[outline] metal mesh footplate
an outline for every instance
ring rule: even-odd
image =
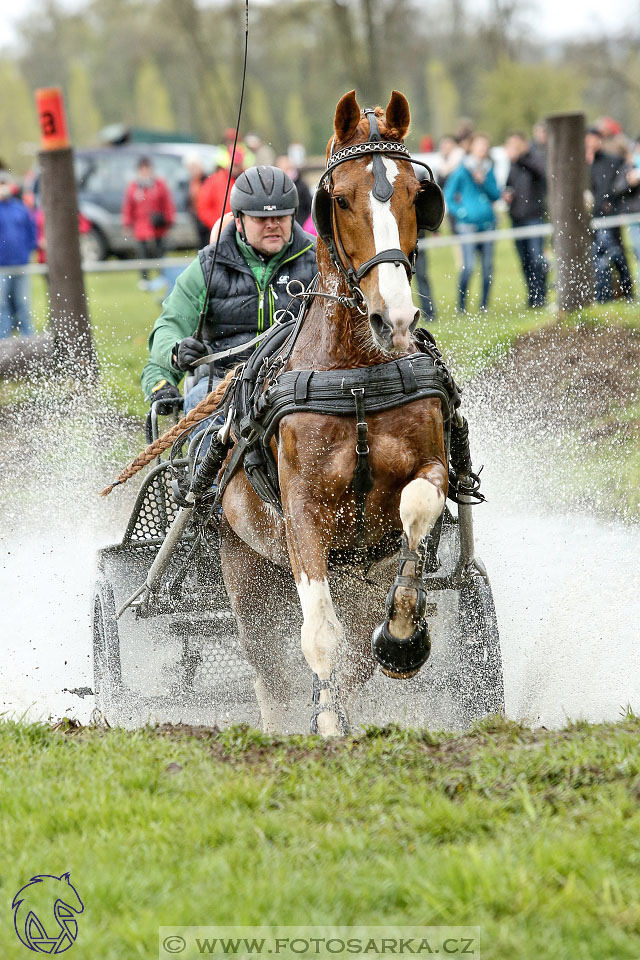
[[[159,546],[163,541],[169,527],[173,521],[179,508],[172,497],[171,482],[174,475],[168,462],[163,462],[153,469],[145,479],[140,489],[122,542],[122,546],[149,545]],[[179,476],[185,472],[185,465],[181,463],[176,466]]]

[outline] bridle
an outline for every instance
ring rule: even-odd
[[[331,261],[344,278],[351,294],[351,298],[344,298],[350,307],[364,314],[364,295],[360,287],[360,280],[375,267],[383,263],[390,263],[404,266],[410,281],[415,271],[416,248],[409,259],[401,249],[390,248],[377,253],[356,269],[352,263],[344,247],[340,234],[337,213],[337,199],[333,192],[332,173],[339,165],[371,154],[374,179],[373,196],[381,202],[389,201],[394,192],[394,187],[388,178],[382,156],[395,157],[423,167],[428,171],[429,179],[424,182],[416,200],[416,212],[419,229],[436,230],[444,217],[444,202],[440,188],[435,181],[431,168],[427,164],[413,158],[404,144],[398,141],[383,140],[380,134],[374,109],[369,108],[361,111],[369,120],[369,138],[365,142],[346,147],[333,153],[334,141],[326,168],[319,182],[313,201],[312,215],[318,234],[328,247]]]

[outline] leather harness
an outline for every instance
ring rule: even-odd
[[[282,418],[290,414],[307,413],[355,417],[356,466],[351,488],[356,498],[358,539],[363,547],[366,524],[366,496],[373,486],[369,458],[367,415],[397,408],[418,400],[437,397],[442,405],[447,459],[450,446],[452,414],[461,401],[454,380],[444,364],[432,338],[426,331],[417,331],[416,337],[420,352],[373,366],[353,369],[323,371],[313,370],[282,370],[290,341],[300,323],[300,319],[275,326],[239,374],[229,402],[233,404],[232,429],[237,440],[219,482],[218,501],[241,463],[252,486],[258,495],[283,515],[277,469],[270,443]]]

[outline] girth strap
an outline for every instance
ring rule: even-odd
[[[351,486],[355,498],[356,512],[356,529],[358,545],[358,549],[366,553],[366,496],[373,488],[374,484],[369,460],[368,425],[366,421],[364,387],[350,390],[355,400],[357,428],[356,457],[356,464]]]

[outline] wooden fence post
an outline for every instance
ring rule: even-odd
[[[94,381],[98,370],[89,322],[80,257],[76,188],[72,152],[68,136],[61,91],[55,88],[35,91],[42,136],[42,149],[38,156],[41,169],[40,194],[43,208],[49,281],[50,314],[48,332],[37,336],[8,338],[0,343],[0,376],[14,377],[56,368],[65,375],[84,381]]]
[[[50,292],[50,329],[55,345],[56,360],[62,363],[67,372],[79,380],[93,380],[97,373],[97,362],[90,329],[79,245],[78,212],[73,156],[68,136],[61,91],[57,88],[35,91],[42,134],[42,149],[39,155],[41,170],[41,192],[44,220]]]
[[[582,113],[549,116],[546,120],[547,130],[547,172],[549,211],[554,228],[553,241],[557,264],[556,283],[558,311],[569,312],[582,308],[593,300],[593,243],[589,225],[590,218],[585,206],[584,193],[587,183],[587,170],[585,158],[585,121]]]

